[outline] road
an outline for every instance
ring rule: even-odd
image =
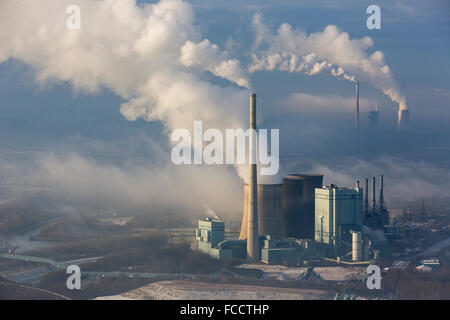
[[[32,287],[26,285],[13,283],[5,282],[0,282],[0,286],[3,287],[7,287],[25,289],[33,291],[40,294],[49,295],[55,298],[65,300],[71,300],[71,299],[63,295],[44,289]]]
[[[47,241],[31,241],[30,238],[35,236],[39,234],[42,229],[48,225],[54,222],[64,219],[66,217],[58,217],[50,219],[40,223],[39,224],[28,229],[10,236],[6,237],[7,242],[12,243],[19,245],[15,252],[17,253],[21,253],[32,250],[48,247],[55,244]]]
[[[44,266],[12,274],[2,275],[5,279],[19,283],[37,284],[42,277],[52,271],[64,269],[71,264],[80,265],[91,262],[95,262],[102,257],[101,256],[88,258],[79,259],[61,262],[46,258],[7,254],[0,254],[0,258],[11,259],[29,262],[45,263],[47,265]],[[124,276],[132,278],[134,277],[143,278],[171,278],[192,279],[196,276],[192,274],[177,274],[155,273],[143,273],[114,271],[81,271],[82,275],[90,277],[113,277]]]
[[[100,257],[92,257],[90,258],[86,258],[62,262],[60,263],[52,260],[51,259],[52,263],[47,262],[48,264],[44,266],[12,274],[3,275],[3,277],[11,281],[18,283],[25,284],[23,283],[34,285],[39,283],[40,279],[50,272],[57,270],[57,269],[66,268],[67,266],[72,264],[79,265],[85,264],[91,262],[96,262]],[[43,262],[41,258],[28,257],[26,261]],[[24,261],[22,258],[20,260]]]

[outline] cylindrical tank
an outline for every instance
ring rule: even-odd
[[[320,188],[323,184],[323,175],[305,174],[288,174],[283,180],[283,215],[285,216],[287,235],[291,237],[307,239],[314,239],[315,202],[315,188]]]
[[[282,213],[282,184],[260,184],[257,186],[258,208],[258,226],[259,234],[264,235],[270,235],[275,239],[286,237],[286,233],[284,217]],[[239,239],[247,239],[247,228],[249,187],[248,184],[244,184],[244,203],[242,225]]]
[[[353,232],[352,235],[352,260],[355,261],[361,261],[362,259],[362,237],[361,232]]]

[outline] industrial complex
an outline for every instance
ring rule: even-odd
[[[249,184],[243,183],[244,201],[240,233],[238,238],[225,238],[225,222],[211,217],[199,221],[196,231],[197,248],[202,251],[219,259],[231,258],[242,259],[270,264],[305,265],[311,260],[330,259],[340,263],[367,264],[378,258],[384,244],[370,235],[375,231],[384,232],[384,227],[389,224],[389,213],[385,205],[383,195],[383,175],[380,176],[380,187],[378,205],[376,199],[376,178],[372,177],[372,206],[369,208],[369,180],[365,178],[365,188],[361,188],[359,180],[354,187],[343,187],[333,184],[323,186],[323,175],[294,173],[286,175],[280,184],[257,184],[257,163],[250,163]],[[256,94],[250,93],[250,128],[256,130]],[[359,114],[359,87],[357,82],[356,91],[356,123],[358,126]],[[253,137],[250,133],[250,158],[254,151],[251,142]]]

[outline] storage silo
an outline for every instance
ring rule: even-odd
[[[354,231],[352,234],[352,260],[355,261],[361,261],[362,259],[363,251],[362,247],[363,245],[362,240],[362,236],[361,232],[357,231]]]
[[[264,235],[271,235],[275,240],[286,236],[285,223],[282,210],[282,184],[258,184],[257,187],[258,211],[258,226],[259,234]],[[248,184],[244,184],[244,201],[243,216],[240,235],[239,239],[247,239],[248,208],[249,187]]]
[[[287,236],[292,237],[306,239],[314,239],[315,207],[315,188],[321,188],[323,184],[323,175],[305,174],[288,174],[283,180],[283,213],[286,223]]]

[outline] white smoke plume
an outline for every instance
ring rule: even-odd
[[[204,210],[205,208],[206,217],[211,217],[217,220],[221,220],[220,217],[218,217],[214,210],[211,209],[207,204],[203,204]]]
[[[149,121],[158,120],[163,122],[169,130],[181,127],[191,128],[194,120],[202,120],[208,125],[219,128],[239,126],[242,118],[240,108],[247,103],[247,91],[231,85],[224,88],[207,82],[202,74],[209,71],[218,76],[245,87],[249,87],[249,81],[237,60],[229,58],[227,54],[203,37],[194,23],[194,14],[191,4],[178,0],[165,0],[152,4],[136,4],[136,0],[79,0],[75,2],[81,9],[81,29],[69,30],[65,24],[69,16],[65,11],[74,2],[70,0],[23,0],[2,0],[0,6],[0,63],[13,59],[22,61],[35,71],[37,83],[44,84],[54,80],[68,82],[77,90],[93,94],[106,87],[125,100],[120,109],[121,113],[130,121],[140,117]],[[195,71],[188,67],[196,65]]]
[[[199,43],[187,41],[181,49],[181,54],[180,61],[183,65],[188,67],[193,66],[201,66],[215,75],[229,80],[242,87],[249,88],[249,77],[243,72],[239,60],[235,59],[229,59],[227,51],[221,51],[217,45],[210,43],[208,39],[206,39]]]
[[[301,30],[293,29],[291,25],[285,23],[281,24],[276,33],[272,33],[264,23],[261,15],[255,14],[253,21],[253,25],[256,31],[256,37],[254,48],[258,52],[253,58],[253,64],[248,68],[252,72],[259,70],[276,70],[295,72],[302,72],[309,75],[313,75],[322,72],[327,71],[332,75],[344,78],[351,81],[364,81],[379,89],[393,101],[398,104],[400,109],[407,109],[406,99],[402,94],[397,83],[394,78],[390,69],[384,61],[384,54],[380,51],[376,51],[370,54],[366,51],[374,45],[371,37],[364,37],[360,39],[350,39],[348,33],[341,31],[337,26],[329,25],[322,31],[309,34]],[[257,49],[262,47],[265,49]]]
[[[269,71],[278,70],[283,71],[287,71],[291,73],[303,73],[309,76],[315,75],[323,72],[327,72],[331,75],[337,77],[353,82],[357,82],[354,76],[346,72],[342,67],[334,65],[324,60],[318,59],[316,54],[312,53],[306,55],[300,58],[293,54],[281,53],[276,53],[260,57],[259,59],[255,54],[252,54],[253,62],[248,68],[251,73],[262,70]]]

